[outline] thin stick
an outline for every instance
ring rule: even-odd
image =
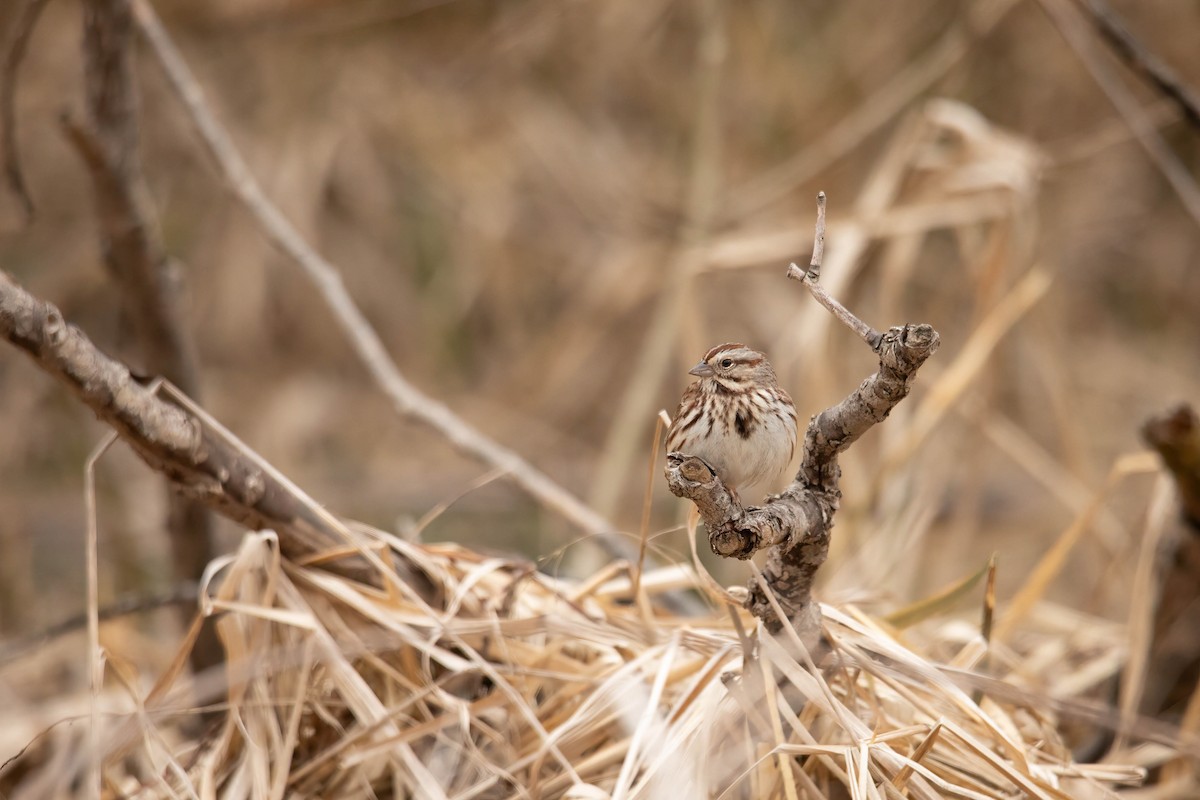
[[[1184,163],[1167,143],[1134,95],[1105,61],[1089,32],[1087,23],[1079,9],[1066,0],[1040,0],[1041,4],[1062,36],[1074,50],[1095,81],[1132,131],[1152,161],[1166,179],[1194,220],[1200,224],[1200,188]]]
[[[89,173],[104,263],[121,296],[121,319],[129,330],[138,369],[164,377],[197,401],[201,398],[196,349],[183,320],[181,287],[163,241],[158,216],[142,170],[137,110],[139,102],[135,60],[135,37],[129,5],[123,0],[87,0],[82,46],[87,114],[79,120],[64,112],[60,121]],[[197,579],[217,553],[209,514],[198,503],[168,488],[166,525],[172,568],[176,580]],[[191,654],[192,665],[198,673],[223,661],[224,653],[212,626],[206,627]],[[189,623],[190,613],[181,620]]]
[[[1178,108],[1193,128],[1200,129],[1200,98],[1166,63],[1147,48],[1132,34],[1123,21],[1105,0],[1090,0],[1086,5],[1095,26],[1117,53],[1131,68],[1140,73]]]
[[[197,583],[192,581],[178,583],[163,591],[149,594],[142,592],[125,593],[110,604],[98,609],[97,617],[100,623],[122,617],[175,606],[195,606],[197,598]],[[88,627],[89,621],[89,612],[85,610],[82,614],[73,615],[41,630],[7,640],[0,647],[0,665],[4,665],[36,651],[40,651],[58,639]]]
[[[817,197],[817,216],[813,252],[808,270],[803,270],[793,262],[788,267],[787,278],[798,280],[807,287],[814,298],[840,321],[861,337],[873,350],[877,349],[883,335],[862,321],[821,287],[818,282],[823,261],[826,223],[826,195],[822,190]]]
[[[824,191],[819,191],[817,197],[817,214],[815,226],[813,252],[809,269],[806,274],[815,284],[820,278],[820,271],[823,263],[826,227],[826,215],[827,197]]]
[[[492,440],[441,403],[420,391],[401,374],[379,337],[347,291],[338,268],[315,251],[292,224],[267,197],[227,133],[208,108],[199,85],[147,0],[132,0],[135,20],[163,69],[168,81],[182,102],[193,125],[232,191],[258,224],[265,236],[303,269],[333,313],[358,356],[399,414],[419,421],[441,434],[452,446],[487,465],[504,470],[513,482],[540,503],[557,512],[590,535],[609,555],[631,561],[636,557],[631,545],[617,536],[613,525],[515,452]]]

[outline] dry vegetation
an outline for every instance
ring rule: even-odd
[[[1136,434],[1146,416],[1200,394],[1200,215],[1194,202],[1200,133],[1101,48],[1097,61],[1133,99],[1135,114],[1120,115],[1060,29],[1100,46],[1067,0],[844,2],[609,0],[605,2],[238,2],[156,5],[265,192],[332,262],[410,380],[547,471],[636,538],[655,412],[673,404],[694,358],[716,341],[743,340],[767,350],[805,417],[839,400],[874,367],[870,353],[782,274],[812,246],[812,197],[823,188],[831,199],[824,286],[876,327],[928,321],[943,343],[903,405],[844,457],[843,501],[821,587],[831,645],[814,670],[790,640],[733,620],[717,585],[743,584],[747,566],[691,557],[679,502],[654,480],[650,549],[669,569],[646,587],[697,586],[711,613],[687,620],[631,602],[627,570],[607,568],[570,525],[424,428],[397,417],[358,363],[320,297],[230,197],[149,53],[140,52],[142,157],[168,250],[180,262],[207,410],[326,506],[390,532],[371,534],[420,564],[439,589],[435,605],[393,583],[371,589],[279,557],[271,537],[226,526],[202,609],[218,613],[232,689],[193,680],[183,666],[189,644],[172,613],[128,615],[101,628],[109,665],[99,720],[89,723],[88,661],[82,632],[21,648],[27,637],[85,609],[83,464],[104,429],[16,352],[0,351],[0,690],[5,713],[0,762],[32,746],[0,773],[0,790],[13,797],[84,796],[89,731],[103,730],[113,795],[182,796],[211,787],[221,796],[662,797],[1012,797],[1195,796],[1196,737],[1135,713],[1154,676],[1147,666],[1155,547],[1175,529],[1175,499]],[[17,99],[20,158],[38,213],[26,226],[11,195],[0,197],[0,265],[116,355],[130,355],[99,253],[85,170],[57,127],[59,111],[80,106],[79,7],[49,3],[21,72]],[[117,446],[97,472],[101,607],[126,594],[170,590],[157,477]],[[1139,37],[1192,86],[1200,85],[1199,12],[1191,5],[1162,0],[1116,5]],[[997,613],[989,649],[979,634],[980,585],[906,617],[898,611],[979,570],[995,552]],[[1104,765],[1074,763],[1099,730],[1123,725]],[[1131,130],[1158,130],[1178,164],[1156,164]],[[1158,790],[1121,788],[1138,765],[1157,768]]]

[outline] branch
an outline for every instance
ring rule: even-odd
[[[1103,0],[1089,0],[1086,7],[1096,28],[1126,64],[1136,72],[1140,74],[1181,110],[1185,118],[1193,128],[1200,129],[1200,99],[1192,89],[1182,81],[1172,69],[1139,41],[1129,30],[1119,15]]]
[[[182,582],[161,591],[148,594],[139,592],[122,595],[110,604],[97,610],[97,620],[102,622],[171,606],[182,608],[194,617],[199,595],[197,582]],[[51,642],[87,626],[89,611],[65,619],[47,628],[0,642],[0,666],[37,650],[41,650]]]
[[[799,280],[806,286],[817,301],[862,338],[874,351],[878,347],[881,334],[862,321],[831,296],[818,283],[823,262],[826,224],[826,196],[823,191],[818,193],[817,202],[817,218],[815,230],[813,254],[808,271],[802,270],[794,263],[790,264],[786,274],[788,278]]]
[[[0,336],[24,351],[45,371],[59,379],[104,422],[110,425],[150,467],[166,475],[180,492],[244,526],[255,530],[269,528],[278,533],[282,553],[296,561],[332,551],[349,551],[346,557],[327,564],[328,569],[359,581],[377,583],[374,570],[356,552],[364,546],[362,538],[351,533],[346,526],[281,477],[279,473],[212,420],[195,410],[166,401],[153,389],[135,380],[126,366],[103,353],[76,327],[67,323],[58,308],[28,293],[0,270]]]
[[[1108,97],[1147,154],[1166,179],[1194,220],[1200,224],[1200,188],[1185,164],[1171,148],[1132,92],[1109,67],[1096,45],[1081,11],[1070,0],[1039,0],[1041,4],[1062,36],[1075,51],[1099,87]]]
[[[811,594],[815,574],[827,557],[832,523],[840,501],[838,456],[874,425],[883,421],[897,404],[907,396],[918,369],[939,347],[939,335],[928,325],[904,325],[879,335],[826,295],[826,299],[843,313],[833,312],[868,341],[879,356],[879,368],[842,402],[812,418],[804,436],[801,465],[793,482],[781,495],[770,498],[764,507],[743,507],[708,465],[698,457],[675,452],[669,455],[665,473],[671,493],[694,501],[705,524],[714,554],[746,560],[759,550],[770,549],[763,573],[766,587],[752,579],[746,607],[776,630],[781,624],[770,605],[767,594],[772,591],[802,637],[813,642],[819,630],[820,611]],[[818,199],[818,235],[813,258],[815,273],[819,275],[823,234],[824,194]],[[801,277],[810,291],[819,288],[810,273]]]
[[[420,391],[404,377],[387,352],[385,346],[345,288],[338,268],[315,251],[265,194],[228,135],[206,105],[200,87],[147,0],[132,0],[135,19],[175,92],[184,105],[191,122],[228,185],[270,241],[301,267],[328,305],[361,361],[399,414],[431,427],[464,454],[505,473],[516,485],[545,506],[556,511],[591,537],[612,556],[635,562],[638,550],[617,536],[613,525],[515,452],[499,444],[455,414],[450,408]],[[663,599],[679,608],[695,608],[695,603],[665,595]]]

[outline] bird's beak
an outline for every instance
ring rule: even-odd
[[[702,361],[692,368],[688,374],[703,378],[714,376],[714,371],[708,363]]]

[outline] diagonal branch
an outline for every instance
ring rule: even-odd
[[[268,239],[301,267],[332,311],[361,361],[399,414],[430,426],[461,452],[499,470],[542,505],[554,510],[592,537],[612,556],[634,561],[638,551],[618,536],[609,522],[514,451],[498,443],[455,414],[449,407],[420,391],[403,376],[380,339],[345,288],[338,268],[315,251],[265,194],[228,135],[207,107],[200,87],[147,0],[132,0],[135,18],[167,78],[186,109],[191,122],[234,194],[249,212]]]
[[[1193,128],[1200,129],[1200,96],[1189,86],[1161,59],[1140,42],[1128,28],[1119,15],[1103,0],[1089,0],[1086,7],[1096,28],[1115,51],[1132,69],[1141,75],[1178,108]]]
[[[881,334],[861,320],[827,292],[819,283],[824,254],[826,223],[826,195],[822,190],[817,197],[817,215],[812,256],[808,270],[803,270],[794,263],[790,264],[786,276],[801,281],[817,301],[839,320],[849,327],[874,350],[878,347]]]
[[[5,273],[0,271],[0,337],[26,352],[43,370],[59,379],[104,422],[110,425],[146,464],[167,476],[181,493],[251,529],[273,528],[278,534],[282,553],[297,560],[335,551],[348,551],[350,556],[327,565],[331,570],[363,582],[374,582],[374,571],[355,553],[364,544],[342,523],[286,481],[274,469],[211,420],[193,410],[163,399],[154,389],[135,380],[126,366],[103,353],[76,327],[67,323],[57,307],[28,293]]]
[[[1094,80],[1124,120],[1150,158],[1180,199],[1185,209],[1196,222],[1200,224],[1200,187],[1180,157],[1173,151],[1136,98],[1105,61],[1088,30],[1088,24],[1080,10],[1070,0],[1040,0],[1041,5],[1063,38],[1074,50]]]

